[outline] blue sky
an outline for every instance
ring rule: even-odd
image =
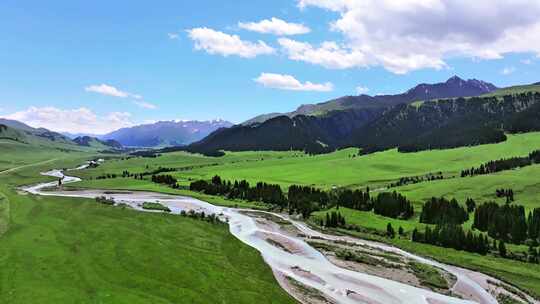
[[[399,93],[419,83],[443,81],[453,75],[490,81],[499,87],[540,81],[538,53],[540,55],[538,14],[540,9],[536,1],[516,1],[515,5],[497,1],[480,1],[471,9],[466,1],[422,0],[405,0],[399,4],[394,1],[347,0],[197,1],[44,1],[4,0],[0,5],[0,116],[19,119],[33,125],[60,131],[103,133],[119,127],[157,120],[188,119],[205,120],[217,118],[240,122],[262,113],[291,111],[301,104],[319,102],[344,95]],[[507,14],[513,10],[520,11],[522,15]]]

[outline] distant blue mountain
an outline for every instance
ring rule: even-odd
[[[202,139],[211,133],[219,129],[234,126],[230,122],[222,120],[214,120],[210,121],[162,121],[151,124],[147,124],[121,129],[99,137],[101,140],[115,140],[124,146],[133,147],[153,147],[176,146],[187,145],[191,143]]]

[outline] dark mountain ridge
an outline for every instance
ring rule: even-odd
[[[325,102],[316,104],[302,105],[292,112],[283,114],[275,113],[260,115],[242,124],[247,125],[254,123],[260,123],[272,118],[283,115],[291,117],[298,115],[323,115],[332,111],[354,109],[379,108],[385,108],[397,105],[401,103],[411,103],[416,101],[420,101],[445,98],[452,98],[478,96],[489,93],[498,89],[495,85],[479,80],[474,79],[464,80],[454,75],[445,82],[433,84],[422,83],[418,85],[402,94],[390,95],[381,95],[371,96],[367,95],[351,96],[346,96]]]
[[[470,110],[465,106],[446,118],[444,114],[457,105],[447,105],[448,101],[433,102],[434,108],[428,102],[425,106],[415,101],[434,100],[445,98],[461,98],[465,96],[477,96],[490,93],[497,89],[494,85],[474,79],[466,81],[457,77],[452,77],[442,84],[421,84],[402,94],[396,95],[371,96],[365,95],[344,97],[320,104],[302,106],[292,115],[277,116],[260,123],[245,124],[214,132],[204,139],[189,146],[186,150],[216,155],[219,150],[239,151],[252,150],[302,150],[312,153],[322,153],[349,146],[361,147],[368,151],[390,147],[394,144],[402,144],[417,136],[429,138],[424,129],[441,128],[445,124],[455,123]],[[470,129],[471,132],[484,136],[481,141],[470,138],[466,142],[485,142],[488,132]],[[492,134],[491,141],[501,139],[500,133]],[[382,139],[388,137],[394,140],[386,142]],[[394,131],[390,132],[384,131],[385,127]],[[418,127],[413,126],[418,122]],[[473,118],[462,118],[468,120]],[[400,138],[405,135],[409,137]]]
[[[88,136],[82,136],[74,139],[73,140],[73,141],[80,146],[91,147],[91,146],[100,145],[100,144],[117,150],[123,149],[123,146],[118,142],[114,140],[101,140],[97,138]]]
[[[71,139],[59,133],[51,131],[47,129],[43,128],[34,128],[24,123],[14,120],[0,118],[0,124],[2,124],[31,136],[34,136],[53,141],[68,144],[72,144]]]

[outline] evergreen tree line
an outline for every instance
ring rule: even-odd
[[[326,216],[323,223],[322,223],[324,227],[331,228],[339,228],[344,227],[346,226],[346,222],[344,217],[338,212],[334,211],[330,213],[326,213]]]
[[[540,220],[540,214],[537,210],[529,214],[529,218],[526,217],[524,207],[520,205],[510,205],[508,204],[501,206],[493,202],[488,202],[477,207],[475,212],[474,219],[473,228],[486,232],[487,231],[490,237],[517,244],[521,244],[529,237],[537,240],[539,231],[536,223]]]
[[[512,189],[496,189],[496,196],[499,198],[506,198],[507,200],[507,202],[513,202],[514,200],[514,193]]]
[[[170,175],[152,175],[151,180],[152,182],[160,184],[164,184],[176,189],[180,188],[179,187],[177,179]]]
[[[339,191],[337,200],[339,205],[347,208],[364,211],[371,211],[373,208],[373,203],[370,196],[370,191],[369,186],[366,191],[358,190],[353,190],[347,189]]]
[[[139,173],[132,173],[127,170],[124,170],[120,176],[120,174],[112,173],[106,173],[95,178],[99,180],[102,179],[113,179],[121,177],[124,178],[132,178],[140,180],[144,180],[143,179],[145,176],[156,175],[163,173],[165,173],[174,172],[178,170],[176,168],[158,167],[159,168],[151,171],[147,171]]]
[[[259,182],[253,187],[245,180],[231,182],[220,179],[222,177],[215,175],[210,182],[202,180],[191,182],[190,187],[191,191],[203,192],[210,195],[219,195],[224,196],[230,199],[239,199],[249,201],[258,201],[283,207],[286,207],[286,198],[279,185],[276,185]]]
[[[424,243],[447,248],[452,248],[458,250],[462,250],[477,253],[484,255],[488,253],[490,248],[488,237],[481,234],[475,234],[469,230],[466,234],[461,225],[447,224],[439,224],[434,228],[426,227],[424,233],[419,232],[418,229],[414,229],[412,236],[412,241],[417,242]]]
[[[532,164],[540,162],[540,150],[535,150],[527,156],[523,157],[516,157],[496,160],[488,162],[477,167],[473,167],[470,169],[462,170],[461,177],[490,174],[502,171],[514,169],[532,165]]]
[[[192,191],[201,192],[206,194],[224,196],[230,199],[239,199],[249,201],[255,201],[278,206],[282,208],[288,208],[290,213],[297,213],[302,214],[306,219],[313,212],[325,209],[331,206],[341,206],[353,209],[365,211],[373,211],[379,215],[395,218],[407,219],[415,215],[411,202],[401,195],[396,192],[390,193],[381,193],[376,197],[370,197],[369,188],[364,191],[360,190],[348,190],[326,191],[308,186],[291,185],[285,195],[280,186],[261,182],[258,183],[253,187],[245,180],[231,182],[220,179],[222,177],[215,175],[211,181],[200,180],[191,182],[189,189]]]
[[[317,211],[321,209],[327,208],[331,201],[331,197],[328,192],[322,190],[307,186],[303,186],[291,185],[288,190],[289,212],[292,213],[294,212],[302,214],[303,218],[308,218],[311,213]]]
[[[422,212],[420,216],[420,222],[428,224],[453,224],[457,225],[461,224],[465,222],[469,219],[468,212],[454,199],[450,200],[450,201],[444,198],[436,198],[434,197],[429,200],[423,205]]]
[[[403,186],[410,184],[415,184],[428,181],[433,181],[445,179],[441,171],[437,173],[430,173],[423,176],[401,177],[397,182],[389,184],[387,188],[391,188]]]
[[[472,198],[468,198],[466,201],[467,211],[469,213],[473,213],[471,212],[475,211],[476,207],[476,203]]]
[[[395,192],[389,193],[380,193],[374,200],[373,207],[374,205],[374,213],[380,215],[393,218],[406,219],[411,218],[414,214],[414,210],[412,205],[410,201],[404,196],[394,191]]]

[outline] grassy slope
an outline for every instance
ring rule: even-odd
[[[491,160],[512,156],[522,156],[540,147],[540,132],[511,136],[506,143],[466,148],[405,154],[401,154],[394,150],[353,158],[348,157],[356,151],[350,149],[326,155],[310,157],[291,152],[266,152],[263,157],[257,152],[232,153],[222,158],[210,158],[182,153],[171,153],[155,159],[133,159],[126,161],[111,161],[96,169],[84,172],[85,177],[99,175],[103,173],[120,173],[125,169],[135,172],[147,171],[146,164],[151,169],[159,166],[172,167],[181,167],[193,165],[219,164],[175,173],[186,185],[190,178],[209,178],[216,173],[230,179],[246,178],[252,181],[264,180],[281,184],[285,186],[295,183],[310,184],[328,188],[334,185],[358,187],[369,185],[375,187],[404,176],[420,175],[430,172],[443,171],[446,176],[458,175],[460,170]],[[531,197],[524,202],[530,207],[535,206],[534,198],[538,194],[533,181],[527,181],[539,169],[535,166],[517,171],[511,171],[489,176],[448,180],[407,186],[396,189],[404,192],[417,202],[417,213],[423,199],[432,195],[451,195],[455,192],[457,197],[461,199],[462,188],[473,187],[470,191],[480,198],[490,196],[493,187],[513,187],[518,191],[516,198]],[[414,243],[404,240],[394,240],[393,243],[403,248],[447,262],[481,270],[504,279],[509,282],[540,295],[540,266],[491,257],[487,257]],[[412,221],[399,221],[377,216],[372,213],[360,212],[341,208],[349,223],[355,223],[365,227],[384,231],[388,222],[392,222],[395,229],[401,226],[410,232],[414,227],[419,225],[416,218]],[[162,191],[175,191],[164,187],[131,180],[118,179],[101,181],[94,180],[85,182],[86,186],[139,189]],[[508,186],[509,179],[506,175],[515,175],[515,182]],[[517,189],[523,184],[523,191]],[[223,199],[213,198],[209,201]]]
[[[529,133],[520,135],[510,135],[508,141],[500,144],[413,153],[399,153],[393,150],[352,158],[348,157],[358,152],[356,149],[348,149],[329,154],[316,156],[308,156],[295,152],[254,152],[230,153],[222,158],[211,158],[183,153],[171,153],[155,159],[133,159],[125,161],[108,162],[99,168],[86,172],[84,176],[97,176],[104,173],[120,173],[127,168],[134,173],[147,171],[146,164],[152,169],[159,167],[183,167],[193,165],[207,165],[206,167],[180,172],[172,173],[185,184],[189,184],[189,179],[208,179],[217,173],[226,179],[247,179],[252,182],[263,181],[280,184],[286,187],[292,184],[312,185],[327,189],[333,186],[360,187],[371,186],[372,189],[405,176],[412,176],[441,171],[447,176],[459,175],[460,170],[476,166],[487,161],[505,157],[526,155],[533,150],[540,148],[540,133]],[[212,167],[208,164],[218,164]]]
[[[540,165],[534,165],[516,170],[500,172],[496,174],[437,181],[404,186],[395,189],[408,197],[408,198],[417,202],[423,202],[432,197],[440,197],[455,198],[462,203],[469,197],[474,199],[478,202],[493,201],[504,203],[506,199],[500,198],[496,198],[495,190],[503,188],[506,189],[510,188],[514,190],[516,203],[524,205],[528,210],[540,207],[540,182],[536,177],[540,176]]]
[[[522,85],[518,86],[514,86],[500,89],[492,93],[481,96],[484,97],[495,96],[499,97],[507,95],[511,95],[515,94],[533,92],[540,92],[540,85]]]
[[[33,142],[29,143],[18,142],[7,139],[0,139],[0,172],[12,168],[34,163],[46,161],[52,159],[71,158],[75,155],[88,155],[88,153],[95,153],[99,150],[103,150],[103,146],[91,148],[83,147],[72,144],[59,143],[42,139],[37,137],[32,137]]]
[[[63,198],[51,198],[16,195],[14,186],[42,181],[39,172],[56,167],[74,167],[91,155],[87,154],[58,160],[51,163],[27,167],[0,175],[0,214],[0,227],[10,227],[0,238],[0,299],[12,303],[143,303],[295,303],[278,285],[270,270],[255,250],[241,243],[230,234],[226,225],[215,226],[207,223],[172,215],[149,214],[100,205],[90,200]]]
[[[500,144],[446,150],[430,151],[415,153],[398,153],[397,149],[354,158],[348,158],[357,151],[349,149],[326,155],[309,157],[274,159],[255,163],[243,162],[214,167],[208,167],[176,174],[180,177],[209,178],[216,173],[228,179],[245,178],[254,182],[262,179],[269,182],[279,183],[285,186],[296,183],[309,184],[328,189],[334,185],[341,186],[356,187],[369,185],[373,188],[404,176],[411,176],[433,172],[443,171],[447,175],[458,175],[461,170],[473,166],[477,166],[484,162],[505,157],[526,155],[533,150],[540,148],[540,133],[529,133],[529,134],[510,136],[507,142]]]
[[[263,161],[251,161],[257,153],[229,154],[225,158],[210,159],[198,156],[175,153],[155,159],[132,159],[127,162],[121,161],[107,163],[94,171],[89,170],[84,173],[90,175],[113,171],[120,173],[123,169],[143,171],[145,164],[149,163],[150,167],[166,164],[170,167],[175,167],[206,162],[221,162],[220,165],[201,168],[174,174],[187,183],[188,178],[208,178],[217,173],[227,178],[246,178],[252,181],[262,180],[279,183],[285,186],[294,183],[313,184],[327,188],[334,184],[358,186],[385,184],[400,177],[424,174],[429,172],[442,171],[447,175],[457,175],[461,169],[479,165],[484,162],[505,157],[526,155],[532,150],[540,148],[540,132],[520,135],[510,136],[509,141],[501,144],[456,149],[405,154],[401,154],[394,150],[355,158],[349,157],[355,150],[340,151],[332,154],[313,157],[298,157],[288,153],[268,153]],[[540,266],[492,257],[488,257],[397,239],[390,241],[395,245],[410,251],[449,263],[480,270],[498,277],[540,296]],[[482,197],[489,196],[493,187],[508,187],[509,178],[504,175],[517,175],[511,185],[517,190],[519,185],[523,185],[523,191],[518,191],[516,198],[530,197],[527,206],[535,206],[534,198],[538,192],[534,186],[534,180],[529,178],[539,169],[535,166],[517,171],[504,172],[496,175],[417,184],[396,189],[408,193],[416,202],[417,213],[424,198],[433,195],[443,195],[437,189],[449,195],[456,191],[457,197],[462,198],[456,187],[474,187],[471,191]],[[423,225],[418,223],[418,216],[410,221],[395,220],[375,215],[370,212],[362,212],[340,208],[348,223],[353,223],[368,228],[385,231],[387,223],[391,222],[396,230],[401,226],[408,232]],[[86,182],[86,186],[100,186],[107,185],[112,188],[122,185],[126,181],[120,180],[92,181]],[[145,187],[158,187],[151,190],[162,191],[166,189],[159,186],[149,186],[147,181],[137,185],[129,181],[132,188]],[[522,246],[510,250],[523,250]],[[485,179],[487,182],[478,182],[477,179]],[[450,184],[457,183],[455,190]],[[416,193],[406,189],[415,189]],[[316,217],[325,213],[317,213]],[[527,185],[527,179],[532,180]]]

